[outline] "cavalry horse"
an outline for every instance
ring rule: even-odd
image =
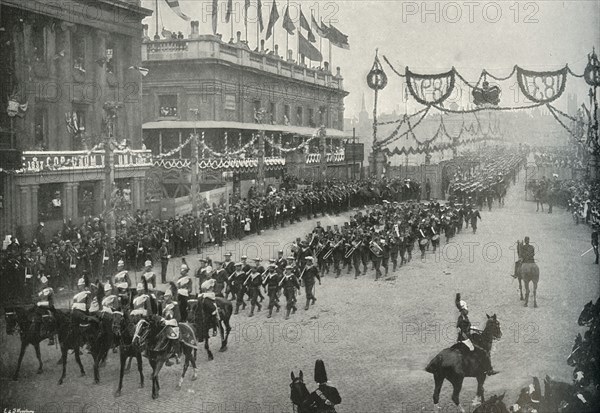
[[[164,321],[160,316],[150,316],[145,319],[141,319],[136,326],[132,342],[132,345],[137,346],[140,352],[144,352],[153,370],[152,375],[152,398],[155,399],[159,397],[160,384],[158,379],[160,371],[169,358],[174,354],[180,355],[182,352],[185,357],[185,361],[182,374],[176,388],[180,389],[187,370],[191,363],[193,370],[192,382],[197,379],[196,372],[195,354],[197,349],[197,343],[193,327],[187,323],[180,323],[176,326],[175,322],[171,324],[171,320]]]
[[[295,376],[293,372],[291,372],[290,394],[290,398],[294,406],[297,413],[311,413],[316,412],[316,409],[310,407],[308,402],[310,394],[303,380],[303,373],[301,369],[298,376]]]
[[[92,356],[93,360],[94,381],[97,385],[100,381],[99,370],[100,364],[105,361],[109,351],[113,343],[113,338],[112,324],[109,319],[105,318],[103,314],[94,313],[91,315],[84,315],[75,326],[73,319],[72,311],[68,314],[63,314],[59,311],[55,311],[55,315],[57,319],[59,327],[59,341],[61,349],[61,358],[63,367],[61,376],[59,380],[59,385],[63,383],[66,373],[67,354],[70,349],[74,350],[75,357],[80,369],[82,377],[85,373],[79,355],[79,349],[83,344],[89,346],[89,352]],[[98,303],[101,303],[104,296],[104,291],[102,283],[99,280],[96,285],[97,291],[96,296]]]
[[[200,298],[192,303],[194,307],[190,309],[189,314],[193,314],[193,325],[195,326],[197,338],[199,342],[204,341],[204,345],[209,360],[215,359],[209,347],[209,331],[218,327],[221,335],[221,346],[219,351],[224,353],[227,349],[228,338],[231,330],[230,319],[233,312],[233,306],[230,301],[220,297],[216,297],[215,303],[217,304],[221,322],[217,322],[217,317],[213,314],[215,310],[213,305],[208,299]]]
[[[14,306],[5,308],[6,331],[7,335],[12,335],[18,332],[20,336],[21,343],[19,356],[16,370],[12,379],[17,382],[22,361],[26,350],[29,345],[33,346],[35,350],[39,365],[37,372],[40,375],[43,371],[43,364],[41,359],[40,346],[40,342],[55,335],[57,332],[54,327],[42,334],[40,323],[37,321],[38,317],[35,307]]]
[[[460,411],[465,412],[460,405],[459,396],[465,376],[477,378],[477,395],[484,403],[484,390],[483,385],[486,379],[485,364],[486,353],[491,350],[493,340],[500,339],[502,335],[499,322],[495,314],[491,316],[487,315],[486,325],[484,329],[481,333],[472,333],[471,340],[475,347],[475,351],[469,351],[464,344],[458,343],[449,348],[444,349],[430,361],[425,370],[434,375],[435,388],[433,398],[435,408],[439,410],[439,396],[444,380],[450,381],[453,386],[453,390],[452,399]]]
[[[118,344],[120,357],[120,371],[118,388],[115,393],[115,397],[121,395],[124,372],[128,369],[134,356],[136,358],[138,369],[140,376],[140,388],[144,388],[144,381],[142,357],[140,347],[133,345],[133,338],[135,333],[136,325],[129,315],[129,311],[113,311],[112,315],[113,319],[113,333]],[[129,366],[125,368],[128,357],[130,361]]]
[[[534,308],[538,307],[536,299],[537,286],[539,281],[539,268],[536,263],[521,263],[523,244],[521,241],[517,241],[517,251],[519,260],[516,264],[516,273],[519,283],[520,295],[520,299],[523,300],[522,280],[525,286],[525,301],[524,306],[527,307],[529,301],[530,289],[529,284],[533,281],[533,290]]]

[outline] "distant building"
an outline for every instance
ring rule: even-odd
[[[2,0],[0,22],[0,44],[2,92],[0,98],[0,149],[3,161],[17,156],[16,163],[0,174],[0,192],[3,201],[0,210],[0,229],[3,234],[30,234],[41,220],[51,229],[61,227],[63,220],[79,221],[83,215],[97,215],[103,211],[104,150],[89,152],[101,139],[103,132],[103,104],[108,101],[123,101],[113,133],[128,149],[116,152],[115,176],[117,185],[131,192],[131,209],[144,207],[144,176],[150,164],[148,154],[142,150],[141,113],[141,74],[128,68],[141,65],[141,20],[152,12],[139,6],[140,0],[74,0],[67,2],[49,2],[41,0]],[[74,10],[86,10],[75,14]]]
[[[275,182],[285,172],[308,179],[347,178],[350,165],[344,156],[344,148],[349,136],[343,129],[344,99],[347,95],[339,69],[333,72],[325,64],[323,69],[312,69],[272,53],[253,51],[240,38],[232,43],[223,42],[219,36],[198,34],[198,22],[192,21],[190,37],[182,39],[150,40],[148,36],[142,45],[143,65],[150,72],[143,80],[143,123],[144,143],[157,157],[178,148],[196,131],[201,137],[200,152],[200,190],[230,186],[233,192],[244,196],[256,176],[259,151],[258,138],[263,130],[265,135],[266,176],[269,182]],[[163,168],[159,179],[162,183],[161,192],[169,198],[187,196],[190,190],[189,169],[192,145],[184,145],[181,149],[155,162],[157,168]],[[320,127],[324,129],[325,139],[314,139],[303,154],[285,152],[285,149],[296,147],[316,134]]]

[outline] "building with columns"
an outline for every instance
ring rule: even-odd
[[[142,19],[153,12],[141,7],[140,0],[111,0],[52,2],[41,0],[2,0],[0,19],[0,53],[3,61],[0,67],[2,83],[0,122],[0,149],[3,161],[16,157],[21,166],[0,165],[0,193],[2,197],[0,216],[2,234],[22,234],[28,239],[40,221],[51,229],[59,228],[64,220],[78,221],[84,216],[103,213],[104,183],[106,162],[104,149],[97,145],[110,133],[116,140],[114,156],[115,184],[132,209],[144,208],[145,188],[145,174],[151,164],[150,152],[142,150],[141,112],[141,75],[137,67],[141,66]],[[103,108],[106,102],[122,102],[109,132]]]
[[[190,135],[197,133],[199,137],[199,192],[230,185],[234,193],[244,196],[250,186],[255,184],[259,168],[257,158],[265,156],[264,173],[268,183],[274,183],[285,173],[311,179],[349,178],[353,165],[357,168],[361,161],[351,162],[345,159],[345,146],[352,135],[343,131],[344,98],[349,94],[344,89],[340,69],[331,70],[326,62],[321,69],[311,68],[304,64],[279,56],[277,48],[271,52],[250,49],[238,33],[237,41],[224,42],[219,35],[201,35],[198,21],[192,21],[189,35],[182,38],[152,39],[145,33],[142,49],[142,65],[150,71],[143,79],[143,132],[145,145],[156,156],[155,165],[164,171],[155,181],[162,181],[162,195],[168,198],[187,196],[190,190],[190,159],[192,155],[192,145],[186,144]],[[316,135],[318,130],[320,138],[310,140],[303,151],[289,151]]]

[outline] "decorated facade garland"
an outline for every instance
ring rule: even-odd
[[[192,133],[182,144],[177,147],[166,153],[158,154],[160,155],[155,156],[155,160],[158,160],[163,159],[169,157],[173,155],[181,150],[190,143],[194,136]]]
[[[380,148],[393,142],[403,137],[413,133],[413,129],[421,123],[429,111],[430,107],[431,106],[427,106],[426,110],[423,111],[421,116],[415,124],[416,125],[410,125],[410,117],[406,116],[405,119],[409,129],[401,134],[399,134],[400,125],[386,138],[382,140],[377,142],[377,148]]]
[[[313,136],[304,141],[300,144],[297,146],[293,148],[284,148],[279,144],[275,143],[271,136],[269,137],[265,135],[265,142],[266,142],[272,147],[276,149],[282,153],[289,153],[300,150],[307,146],[312,141],[317,138],[315,137],[317,136]],[[280,136],[280,144],[281,142],[281,134]]]
[[[257,139],[257,135],[253,134],[251,140],[237,150],[235,151],[228,151],[227,146],[227,132],[225,132],[225,152],[221,153],[214,150],[209,147],[206,143],[203,135],[200,144],[202,148],[202,158],[205,158],[205,152],[208,152],[209,155],[218,158],[234,157],[246,152],[250,147],[254,145]]]

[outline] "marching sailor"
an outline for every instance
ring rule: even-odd
[[[266,318],[271,318],[272,316],[273,307],[277,307],[277,312],[279,312],[280,308],[277,295],[279,288],[280,277],[277,271],[275,271],[276,265],[274,264],[269,265],[265,279],[262,284],[265,289],[267,290],[267,294],[269,298],[269,302],[268,306],[269,312]]]
[[[260,287],[262,283],[261,273],[260,275],[258,268],[254,268],[244,283],[244,284],[248,286],[249,295],[251,299],[251,309],[249,317],[253,317],[255,307],[258,307],[258,312],[260,312],[262,308],[261,304],[258,301],[260,291]]]
[[[240,306],[242,306],[242,310],[244,310],[246,306],[244,299],[245,290],[244,283],[246,279],[246,274],[243,270],[243,263],[238,261],[235,265],[235,270],[233,274],[229,277],[231,286],[231,290],[236,300],[236,305],[235,309],[234,314],[238,314]]]
[[[283,290],[286,298],[286,313],[285,320],[289,319],[290,311],[297,312],[296,303],[296,290],[300,290],[300,285],[298,280],[293,272],[294,267],[290,265],[286,266],[284,275],[282,279],[280,280],[279,285]]]
[[[321,281],[319,272],[317,268],[314,264],[314,258],[310,256],[305,257],[306,265],[301,276],[301,278],[304,282],[306,297],[306,301],[305,310],[308,310],[312,299],[312,304],[314,305],[316,301],[316,297],[315,297],[313,292],[313,288],[315,284],[315,277],[321,286]]]

